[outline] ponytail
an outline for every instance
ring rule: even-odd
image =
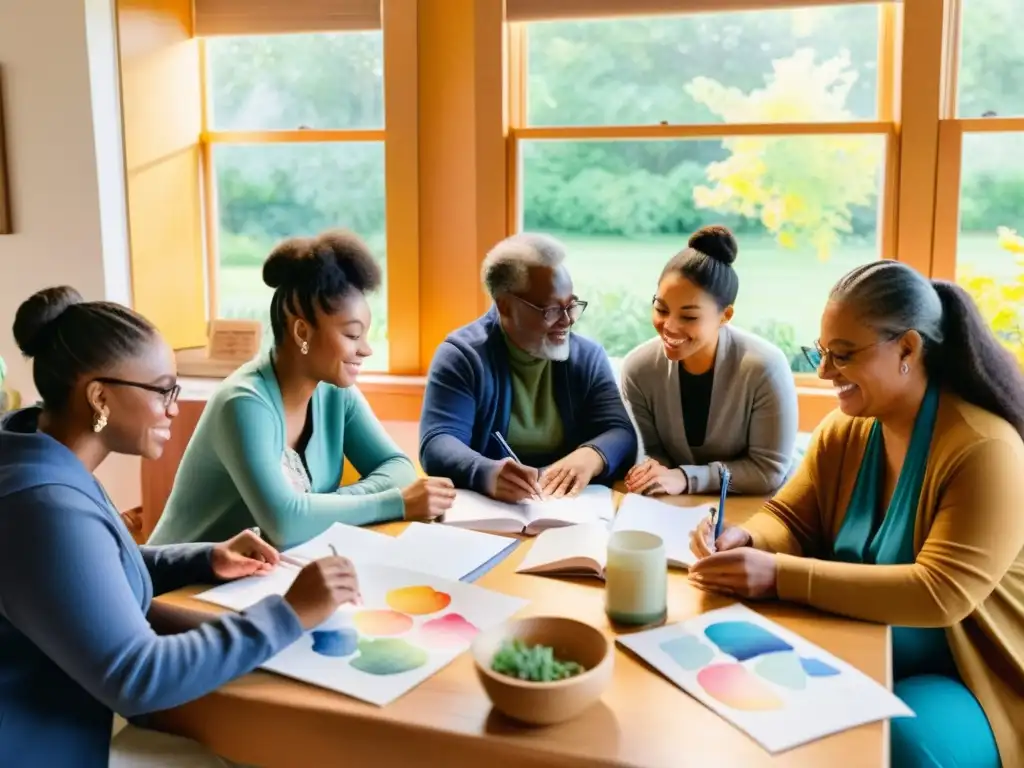
[[[940,344],[929,345],[926,351],[926,364],[930,376],[937,378],[946,388],[968,402],[996,414],[1007,421],[1024,437],[1024,377],[1014,357],[999,341],[987,325],[969,294],[956,283],[933,280],[932,284],[942,303],[942,340]]]
[[[894,337],[914,329],[923,337],[925,365],[928,377],[964,400],[999,416],[1009,423],[1024,437],[1024,377],[1017,362],[986,324],[971,296],[955,283],[929,280],[903,262],[880,260],[853,269],[838,281],[831,291],[830,298],[853,302],[865,320],[881,333]]]

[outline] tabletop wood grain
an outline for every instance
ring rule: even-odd
[[[571,722],[547,728],[529,728],[513,723],[494,711],[477,680],[470,655],[466,654],[387,707],[378,708],[336,693],[268,673],[254,672],[193,703],[156,715],[154,725],[199,740],[231,760],[273,768],[320,766],[475,766],[629,766],[685,768],[695,766],[755,768],[759,766],[873,768],[888,765],[888,725],[869,723],[773,757],[746,735],[619,648],[612,683],[600,703]],[[526,540],[506,559],[477,582],[480,586],[530,600],[519,615],[555,615],[573,617],[615,634],[604,615],[601,582],[515,574],[531,542]],[[818,613],[802,607],[758,602],[750,606],[885,684],[889,684],[888,628]],[[683,572],[672,571],[668,582],[669,621],[679,621],[734,601],[692,588]],[[213,612],[218,609],[191,597],[203,588],[194,587],[158,598],[171,603]],[[759,507],[759,499],[730,498],[730,520],[740,522]],[[706,499],[685,496],[675,502],[694,505]],[[392,535],[403,529],[400,523],[379,527]]]

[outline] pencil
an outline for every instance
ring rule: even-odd
[[[522,465],[522,463],[516,455],[499,431],[494,431],[494,436],[504,451],[511,460],[518,464]],[[536,500],[540,500],[544,497],[539,488],[535,486],[533,496]]]

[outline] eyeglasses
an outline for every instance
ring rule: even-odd
[[[589,304],[585,301],[574,300],[567,305],[563,306],[552,306],[544,308],[535,305],[518,296],[512,294],[515,299],[541,314],[545,323],[550,326],[556,324],[564,314],[571,323],[575,323]]]
[[[903,334],[897,333],[858,348],[837,352],[824,348],[816,341],[812,347],[802,346],[801,349],[808,363],[816,370],[820,368],[823,362],[827,360],[838,369],[842,369],[851,363],[855,355],[877,346],[888,343],[899,338]]]
[[[178,399],[181,389],[180,385],[176,383],[167,387],[160,387],[155,385],[113,378],[100,377],[94,380],[102,383],[132,387],[156,393],[161,395],[163,399],[163,404],[165,408],[169,408]]]

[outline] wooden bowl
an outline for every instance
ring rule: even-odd
[[[598,701],[610,683],[614,665],[614,645],[601,631],[587,624],[567,618],[542,616],[511,620],[481,633],[475,638],[471,649],[479,679],[495,709],[516,720],[533,725],[550,725],[574,718]],[[518,639],[529,645],[541,644],[553,648],[556,658],[581,664],[586,671],[573,677],[553,682],[534,682],[517,679],[491,670],[491,661],[503,642],[512,639]]]

